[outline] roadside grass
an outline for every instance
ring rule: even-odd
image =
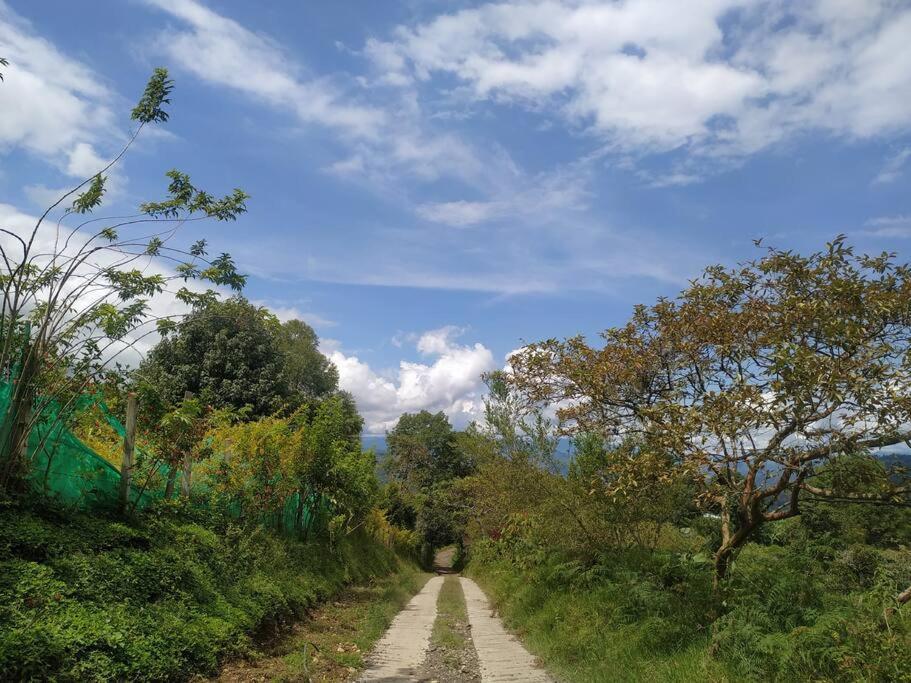
[[[443,649],[443,659],[450,667],[456,667],[460,662],[460,652],[472,646],[471,640],[456,626],[467,624],[468,620],[466,604],[461,586],[458,579],[455,575],[447,575],[439,594],[437,605],[438,612],[431,636],[431,645]]]
[[[186,515],[160,508],[129,523],[115,518],[56,510],[46,505],[27,507],[0,504],[0,668],[2,680],[117,680],[146,681],[185,680],[195,674],[216,675],[222,662],[256,653],[257,644],[270,635],[278,639],[315,607],[345,591],[347,586],[367,583],[392,572],[418,575],[416,567],[364,533],[350,536],[330,548],[323,539],[304,543],[280,536],[259,527],[244,527],[209,514]],[[364,608],[374,626],[365,633],[381,632],[380,618]],[[405,585],[396,601],[409,593]],[[399,607],[387,607],[392,615]]]
[[[482,565],[469,565],[469,573],[482,587],[495,604],[506,624],[517,632],[530,651],[541,659],[559,679],[576,683],[608,681],[688,683],[692,681],[726,682],[732,680],[723,666],[709,655],[710,633],[690,637],[685,646],[677,648],[670,644],[677,635],[668,631],[667,622],[647,618],[632,624],[618,625],[612,618],[612,595],[596,588],[584,590],[566,585],[565,589],[532,574],[526,574],[509,563],[491,563]]]
[[[270,680],[306,680],[332,682],[348,680],[365,667],[365,657],[388,627],[394,617],[421,588],[431,575],[418,570],[414,565],[402,563],[394,574],[372,580],[369,584],[349,588],[336,598],[313,611],[306,620],[295,628],[293,634],[283,645],[284,655],[261,664],[256,668]]]

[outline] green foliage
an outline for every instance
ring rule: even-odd
[[[297,498],[294,528],[308,534],[312,529],[333,534],[348,533],[362,522],[376,501],[378,486],[374,453],[361,451],[359,436],[361,422],[350,399],[343,395],[334,395],[317,402],[306,404],[288,418],[272,416],[244,422],[232,421],[214,426],[209,435],[207,450],[213,454],[200,467],[212,487],[212,496],[222,504],[239,508],[243,514],[260,517],[283,510],[293,495]],[[332,519],[323,519],[326,511],[331,512]]]
[[[335,391],[338,386],[338,371],[328,358],[319,351],[317,335],[309,325],[299,320],[290,320],[282,324],[278,335],[280,348],[285,357],[284,371],[286,381],[291,391],[305,398],[319,398]]]
[[[97,174],[92,179],[88,188],[75,199],[72,206],[72,212],[82,214],[89,212],[101,204],[102,198],[105,191],[104,185],[106,180],[101,174]],[[110,239],[116,239],[116,235],[105,234],[104,236]]]
[[[6,307],[0,321],[0,369],[7,377],[18,362],[17,380],[2,419],[7,429],[0,445],[0,490],[21,489],[33,463],[26,456],[31,433],[39,420],[50,420],[46,411],[29,409],[27,419],[22,419],[22,406],[69,405],[70,400],[84,393],[87,387],[103,381],[115,359],[143,336],[143,326],[155,322],[162,332],[174,328],[174,321],[157,321],[150,314],[149,298],[165,293],[168,283],[177,278],[192,279],[239,291],[246,280],[227,253],[207,262],[202,242],[197,242],[187,251],[166,245],[177,229],[170,221],[191,219],[233,220],[246,211],[247,194],[238,189],[219,199],[194,186],[187,175],[176,170],[169,172],[168,200],[140,205],[144,215],[93,219],[66,227],[66,219],[93,211],[103,204],[107,171],[122,160],[146,123],[164,122],[173,86],[165,69],[156,69],[131,117],[141,124],[114,159],[103,169],[66,192],[44,212],[3,257],[7,272],[0,277]],[[187,255],[191,260],[176,276],[133,269],[138,258],[163,256],[166,249],[168,259]],[[72,231],[69,238],[55,241],[50,251],[42,247],[41,226],[57,207],[63,209],[57,227]],[[212,288],[202,292],[183,287],[175,294],[180,301],[197,304],[215,301],[219,295]],[[27,341],[21,329],[25,320],[32,325],[32,333]],[[120,237],[121,230],[138,230],[143,234]],[[94,233],[83,233],[87,225],[102,223]],[[76,195],[68,209],[62,202]],[[166,230],[156,224],[169,221]]]
[[[446,415],[442,411],[432,415],[427,410],[414,414],[404,413],[387,436],[389,455],[386,468],[390,475],[413,492],[418,492],[440,481],[465,476],[472,471],[473,465],[457,447],[456,436]]]
[[[153,74],[147,84],[143,94],[131,113],[131,118],[138,121],[142,124],[167,121],[169,117],[168,113],[161,107],[166,104],[170,104],[170,94],[173,89],[173,81],[169,79],[167,68],[154,68]]]
[[[202,401],[217,408],[239,409],[251,405],[252,417],[272,414],[283,406],[290,393],[282,372],[284,359],[276,339],[279,323],[266,309],[257,307],[240,297],[221,301],[214,301],[194,311],[181,322],[176,331],[160,341],[140,366],[138,376],[148,403],[171,405],[178,403],[186,391],[192,392]]]
[[[390,513],[400,520],[410,522],[421,535],[431,555],[434,548],[453,543],[461,543],[467,515],[464,509],[466,499],[460,481],[476,469],[471,450],[460,447],[460,440],[443,412],[432,414],[425,410],[415,414],[402,414],[395,428],[386,435],[389,453],[384,467],[393,480],[386,492]]]
[[[293,410],[306,404],[313,406],[337,390],[337,371],[328,359],[318,351],[318,337],[305,323],[293,320],[282,325],[267,309],[255,306],[241,296],[222,301],[212,298],[194,300],[195,310],[178,324],[165,324],[158,329],[167,334],[150,353],[136,374],[139,385],[147,404],[164,406],[176,404],[186,391],[191,391],[203,402],[216,408],[239,410],[249,406],[248,418],[272,415],[284,409]],[[347,403],[348,433],[359,435],[362,424],[350,396],[339,394],[339,400]]]
[[[721,515],[721,544],[715,554],[716,579],[722,581],[738,549],[765,526],[798,515],[807,500],[857,500],[909,504],[911,492],[906,473],[873,486],[856,472],[829,487],[819,478],[825,468],[865,455],[871,462],[875,449],[911,441],[911,400],[904,388],[911,364],[907,351],[911,316],[911,267],[896,260],[895,254],[860,255],[840,236],[808,256],[771,248],[764,256],[732,268],[711,266],[674,299],[662,298],[652,305],[638,305],[627,324],[605,330],[594,347],[581,336],[529,345],[509,359],[513,372],[502,378],[520,394],[519,406],[555,403],[565,433],[637,434],[652,464],[637,457],[626,459],[631,480],[660,458],[669,481],[689,477],[694,487],[694,502]]]
[[[240,189],[236,189],[230,194],[218,199],[193,185],[188,175],[173,168],[165,174],[170,180],[168,188],[169,199],[157,202],[147,202],[140,205],[140,210],[153,218],[176,219],[185,213],[190,214],[199,213],[222,221],[236,220],[237,216],[246,212],[246,201],[250,197]],[[223,254],[220,258],[225,259],[227,255]]]
[[[911,673],[911,619],[907,613],[895,613],[886,624],[884,608],[898,591],[911,582],[908,551],[884,551],[868,546],[856,546],[820,559],[818,546],[806,550],[794,543],[781,547],[747,546],[737,561],[727,601],[733,607],[714,624],[713,650],[741,675],[753,679],[776,680],[803,680],[809,678],[842,681],[860,680],[879,681],[905,680]]]
[[[608,556],[594,566],[587,566],[546,554],[532,561],[525,550],[505,541],[472,544],[469,571],[488,593],[508,625],[520,631],[527,646],[545,661],[550,671],[567,681],[657,681],[726,680],[724,665],[712,660],[708,653],[709,627],[715,606],[711,598],[711,579],[704,569],[693,567],[689,561],[671,553],[654,556],[631,554]]]
[[[223,657],[248,651],[253,633],[279,627],[300,616],[316,602],[332,595],[347,583],[386,574],[401,564],[395,554],[364,534],[336,544],[333,552],[318,544],[306,544],[278,538],[259,529],[238,527],[209,514],[195,523],[163,510],[134,526],[95,517],[11,508],[0,511],[0,670],[11,679],[180,681],[195,673],[212,675]]]
[[[730,579],[720,594],[712,589],[709,557],[713,541],[693,533],[662,534],[656,548],[634,545],[586,558],[571,541],[557,544],[540,529],[542,522],[535,516],[515,519],[501,530],[498,541],[476,539],[471,543],[469,571],[492,593],[507,621],[527,634],[527,642],[556,671],[570,681],[607,680],[616,669],[628,672],[624,680],[684,680],[683,670],[693,679],[787,681],[795,680],[872,681],[905,680],[911,672],[911,612],[892,610],[897,594],[911,583],[911,537],[905,534],[903,547],[891,547],[886,543],[840,542],[829,532],[817,533],[818,520],[788,519],[761,543],[748,543],[735,560]],[[837,515],[850,518],[852,508],[863,512],[871,508],[857,505],[837,508]],[[711,530],[719,521],[703,517],[697,528]]]

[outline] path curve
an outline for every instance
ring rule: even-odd
[[[362,683],[389,683],[415,680],[416,672],[424,660],[429,645],[432,629],[437,613],[437,598],[444,579],[441,575],[430,579],[395,618],[381,640],[377,644],[368,661],[368,667],[358,680]]]
[[[473,580],[464,577],[460,577],[474,644],[481,667],[482,683],[520,682],[527,683],[552,683],[553,679],[543,670],[537,666],[535,659],[515,637],[506,631],[500,618],[494,615],[486,596]]]

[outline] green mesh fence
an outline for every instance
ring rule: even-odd
[[[86,445],[67,428],[64,420],[60,418],[58,406],[52,403],[44,408],[40,418],[30,432],[27,451],[29,484],[38,492],[63,504],[86,509],[116,506],[119,499],[120,473],[118,469]],[[143,508],[156,498],[160,498],[163,492],[149,486],[145,491],[135,486],[131,488],[131,504],[138,508]],[[8,412],[12,388],[11,383],[1,383],[0,388],[0,410],[7,421],[14,419]],[[102,404],[102,413],[113,430],[122,438],[125,432],[122,425]],[[85,396],[76,409],[89,409],[95,400],[92,396]],[[155,480],[167,477],[167,469],[163,464],[158,472],[154,473]]]
[[[62,504],[82,509],[114,508],[119,504],[120,470],[85,444],[65,424],[56,405],[51,404],[43,409],[41,417],[31,431],[28,443],[28,481],[35,491]],[[130,506],[141,510],[155,501],[163,499],[170,469],[164,464],[154,465],[155,456],[137,447],[134,462],[141,464],[134,473],[131,483]],[[329,507],[325,500],[313,506],[313,497],[305,498],[305,505],[301,506],[301,495],[296,493],[286,499],[282,508],[266,515],[261,521],[270,527],[294,533],[309,530],[316,518],[328,514]],[[125,435],[125,427],[97,396],[83,396],[75,410],[87,410],[97,405],[110,428],[122,439]],[[12,386],[10,382],[0,382],[0,413],[3,417],[0,434],[5,434],[14,417],[9,414]],[[209,489],[206,480],[192,479],[194,492],[203,493]],[[195,505],[207,507],[207,496],[191,497]],[[180,470],[175,473],[175,491],[180,490]],[[240,517],[239,506],[229,506],[228,510]]]

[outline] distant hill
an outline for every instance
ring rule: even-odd
[[[371,448],[375,451],[378,461],[382,461],[388,450],[385,435],[361,435],[362,447],[366,450]],[[911,469],[911,451],[890,451],[877,454],[878,459],[888,465],[898,465]],[[555,455],[561,470],[565,473],[573,455],[573,449],[571,440],[565,437],[560,439]],[[774,465],[770,464],[771,469],[775,469]]]
[[[388,449],[385,436],[383,435],[361,435],[362,449],[367,450],[372,448],[380,459],[385,455]]]
[[[366,450],[373,448],[377,456],[378,461],[381,461],[388,451],[388,447],[385,435],[361,435],[362,448]],[[565,471],[572,456],[573,451],[570,439],[566,438],[561,438],[556,451],[556,458],[562,469]]]

